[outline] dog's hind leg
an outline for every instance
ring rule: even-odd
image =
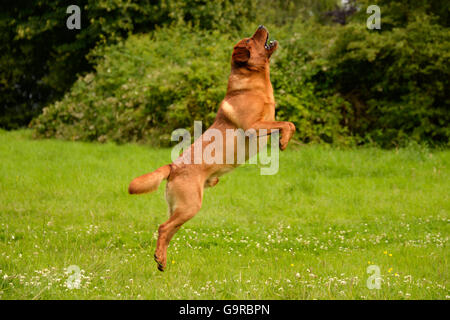
[[[169,207],[170,218],[158,227],[158,236],[157,245],[154,257],[160,271],[164,271],[167,261],[167,250],[170,241],[176,232],[180,229],[183,224],[195,216],[201,207],[203,192],[203,182],[184,179],[177,179],[173,181],[170,181],[167,185],[166,197]]]

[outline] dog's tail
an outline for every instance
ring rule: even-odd
[[[171,170],[171,164],[165,165],[150,173],[145,174],[136,178],[132,180],[127,191],[131,194],[139,194],[152,192],[156,190],[159,186],[163,179],[167,179],[170,174]]]

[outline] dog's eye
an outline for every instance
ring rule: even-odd
[[[249,39],[245,42],[249,43],[250,41],[250,39]]]

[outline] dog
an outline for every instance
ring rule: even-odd
[[[165,165],[154,171],[136,178],[130,183],[128,190],[130,194],[141,194],[155,191],[163,180],[167,179],[165,195],[169,210],[169,219],[158,227],[158,238],[154,258],[160,271],[164,271],[167,259],[167,249],[172,238],[184,223],[193,218],[201,208],[204,188],[215,186],[219,181],[219,177],[238,166],[237,162],[231,163],[212,163],[203,159],[199,162],[193,161],[195,150],[204,150],[211,142],[206,139],[200,139],[214,129],[224,133],[230,129],[254,130],[259,139],[274,132],[280,132],[279,149],[285,150],[295,131],[294,123],[283,121],[275,121],[275,102],[270,77],[269,62],[272,55],[278,47],[278,41],[269,41],[269,31],[261,24],[251,38],[243,38],[234,46],[231,61],[231,73],[229,77],[226,95],[221,103],[214,122],[210,128],[175,160],[170,164]],[[236,145],[214,155],[224,159],[228,156],[236,157]],[[246,152],[246,159],[252,155]]]

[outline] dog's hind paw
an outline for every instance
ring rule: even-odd
[[[214,187],[219,181],[219,178],[215,177],[213,178],[207,179],[205,182],[204,187],[206,188],[210,187]]]
[[[154,254],[154,259],[157,264],[157,267],[159,271],[164,272],[164,266],[159,260],[156,254]]]

